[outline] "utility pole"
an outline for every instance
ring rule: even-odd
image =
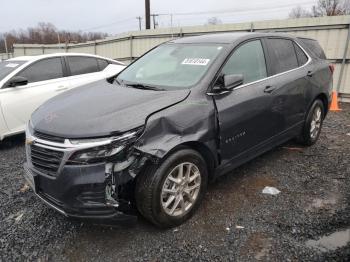
[[[142,28],[141,24],[142,18],[143,17],[139,16],[135,18],[138,19],[139,23],[139,29],[141,32]]]
[[[153,28],[156,29],[157,23],[156,24],[156,19],[154,19],[160,15],[158,14],[152,14],[149,16],[152,16],[153,20]]]
[[[10,58],[9,55],[7,43],[7,36],[5,33],[4,38],[4,40],[5,50],[7,54],[8,60]]]
[[[149,29],[150,29],[150,0],[145,0],[145,18],[146,30]]]
[[[60,49],[61,47],[61,41],[59,32],[55,32],[57,33],[57,37],[59,46]]]

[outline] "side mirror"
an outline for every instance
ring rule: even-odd
[[[10,87],[23,86],[28,84],[28,80],[24,77],[20,76],[16,76],[9,80],[9,81],[6,86],[6,87]]]
[[[242,74],[233,74],[231,75],[224,75],[224,87],[229,90],[231,90],[236,87],[243,84],[244,78]]]
[[[207,93],[209,95],[221,95],[230,92],[236,87],[242,85],[244,81],[244,78],[242,74],[233,74],[231,75],[224,75],[219,78],[216,85],[213,88],[211,92]]]

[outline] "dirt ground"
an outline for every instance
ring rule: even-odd
[[[343,111],[338,113],[330,113],[325,122],[320,139],[317,144],[309,148],[303,148],[292,142],[283,145],[238,168],[210,185],[204,202],[194,217],[188,222],[178,228],[167,230],[159,230],[141,218],[136,222],[117,225],[94,225],[89,223],[68,219],[48,208],[35,197],[24,181],[22,166],[24,159],[23,135],[5,141],[0,146],[0,261],[177,261],[302,261],[349,261],[350,257],[350,104],[342,104]],[[278,195],[267,195],[262,193],[264,186],[272,186],[281,191]]]

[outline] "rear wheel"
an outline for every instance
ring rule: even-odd
[[[301,134],[298,139],[298,143],[299,142],[304,145],[309,146],[313,145],[318,139],[321,132],[324,116],[324,106],[322,101],[318,99],[316,100],[315,100],[311,107],[309,111]]]
[[[145,172],[138,177],[136,188],[136,204],[141,214],[147,219],[156,225],[162,227],[170,227],[178,225],[184,222],[192,216],[202,200],[206,190],[208,177],[207,168],[204,160],[198,152],[190,149],[183,149],[173,153],[158,167],[152,166],[147,168]]]

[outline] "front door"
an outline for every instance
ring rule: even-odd
[[[63,76],[63,71],[60,57],[55,57],[38,61],[29,66],[25,69],[16,75],[25,77],[28,81],[28,85],[0,89],[1,94],[0,98],[4,116],[8,128],[11,133],[19,132],[23,131],[27,121],[29,120],[31,115],[34,110],[47,100],[63,91],[69,89],[69,83]]]
[[[259,95],[259,89],[268,87],[267,72],[264,51],[262,45],[261,40],[252,40],[241,45],[235,50],[222,69],[221,75],[242,74],[244,78],[244,84],[237,87],[229,93],[221,95],[215,96],[215,102],[217,107],[218,113],[220,132],[220,146],[222,162],[224,164],[244,152],[257,146],[269,138],[274,135],[273,124],[273,120],[269,109],[272,99],[272,95]]]

